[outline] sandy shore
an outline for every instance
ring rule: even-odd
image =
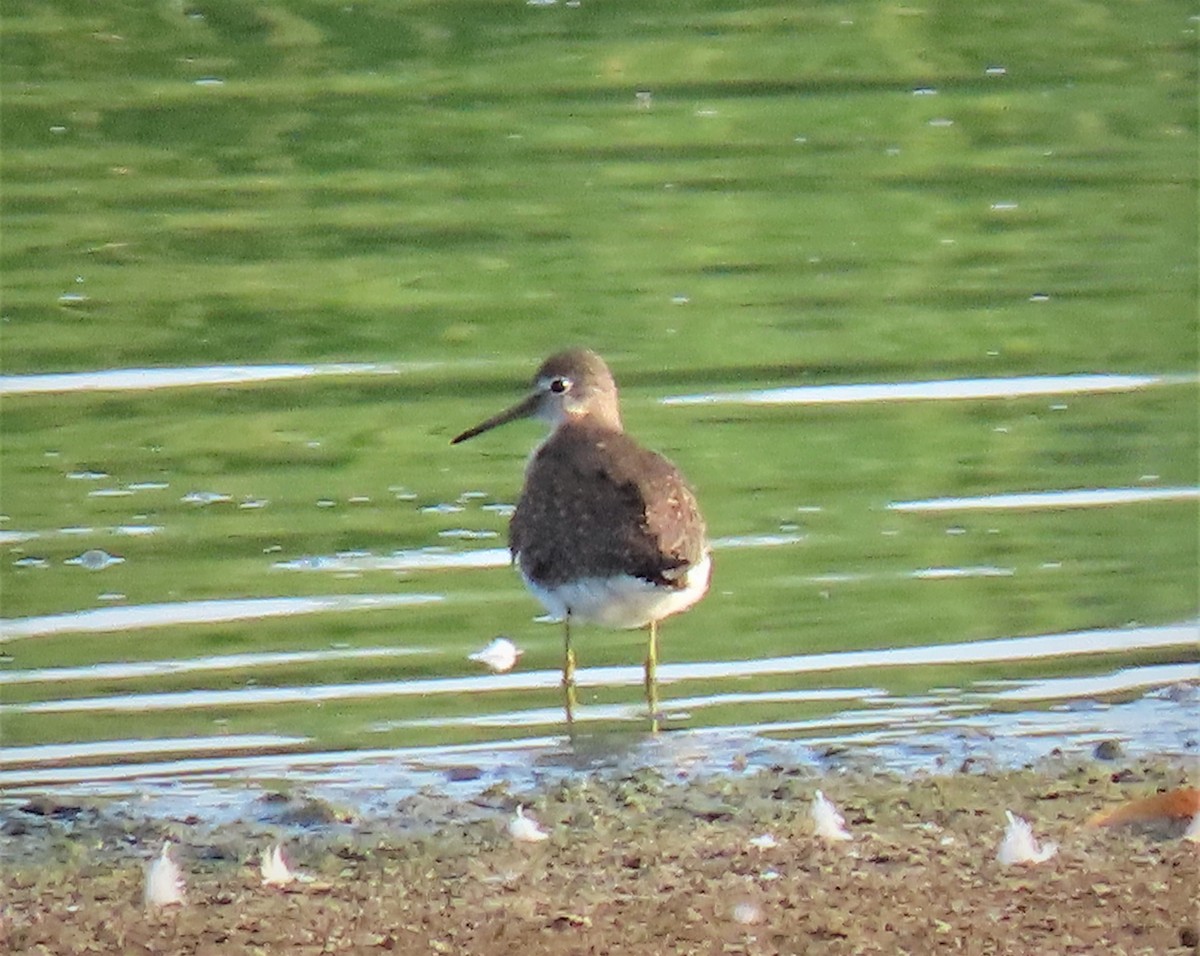
[[[774,953],[1161,954],[1198,952],[1200,847],[1181,838],[1183,822],[1103,828],[1085,825],[1094,812],[1187,783],[1185,769],[1173,761],[1088,761],[1001,773],[965,773],[910,778],[866,772],[821,775],[789,768],[676,781],[654,771],[573,779],[536,793],[493,788],[466,804],[428,794],[405,799],[387,815],[364,820],[299,795],[268,799],[257,818],[215,828],[198,819],[151,820],[124,806],[39,800],[7,807],[0,818],[5,856],[0,943],[14,953],[451,953],[506,954]],[[995,859],[1008,809],[1030,820],[1037,838],[1061,845],[1055,857],[1034,866],[1003,866]],[[150,909],[142,902],[145,867],[167,838],[186,876],[184,904]],[[829,843],[814,836],[809,804],[818,787],[841,809],[853,840]],[[279,838],[294,868],[313,878],[281,889],[262,885],[258,855]],[[520,803],[550,834],[538,844],[513,841],[506,824]]]

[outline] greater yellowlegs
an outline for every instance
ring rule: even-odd
[[[707,591],[712,567],[705,525],[692,492],[679,470],[669,460],[641,446],[623,431],[616,383],[602,358],[590,350],[570,350],[549,357],[534,376],[532,392],[519,403],[453,438],[454,445],[518,418],[537,417],[549,423],[552,431],[529,459],[522,491],[510,523],[510,549],[526,585],[550,614],[564,621],[564,686],[568,724],[573,721],[575,708],[575,659],[570,628],[575,620],[616,628],[648,627],[649,636],[644,685],[653,728],[657,729],[659,716],[657,693],[658,622],[695,604]]]

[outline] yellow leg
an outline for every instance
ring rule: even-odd
[[[566,721],[569,729],[573,728],[574,713],[576,708],[575,661],[574,651],[571,645],[570,615],[564,617],[564,649],[563,684],[565,704]]]
[[[649,636],[647,657],[645,663],[645,688],[652,732],[657,733],[659,729],[659,711],[657,679],[658,637],[656,621],[651,621],[648,627]]]

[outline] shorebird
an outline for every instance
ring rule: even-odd
[[[705,525],[693,494],[679,470],[666,458],[637,444],[622,428],[616,382],[600,355],[586,349],[553,354],[535,373],[530,394],[520,402],[453,438],[454,445],[518,418],[536,417],[550,424],[550,435],[536,448],[527,465],[521,493],[510,523],[510,551],[528,589],[564,627],[563,683],[568,725],[573,723],[575,707],[575,661],[571,631],[573,622],[592,622],[612,628],[648,628],[648,649],[645,661],[645,688],[652,729],[658,729],[657,670],[659,621],[693,606],[708,590],[712,566]]]

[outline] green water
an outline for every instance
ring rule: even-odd
[[[888,501],[1091,487],[1194,486],[1197,480],[1196,382],[1112,395],[815,407],[661,406],[663,396],[760,387],[1094,372],[1195,376],[1197,365],[1197,21],[1192,3],[730,3],[312,2],[108,4],[5,0],[0,35],[1,368],[6,375],[162,366],[354,361],[416,364],[394,374],[242,386],[5,397],[0,529],[41,535],[5,545],[0,575],[5,619],[123,604],[334,593],[436,593],[447,600],[425,607],[9,641],[6,670],[307,648],[413,645],[432,652],[415,658],[3,689],[6,703],[108,693],[404,679],[474,672],[464,656],[501,632],[525,646],[524,668],[556,667],[560,640],[510,571],[295,573],[274,565],[310,554],[502,545],[505,518],[481,505],[513,502],[536,427],[517,425],[453,450],[447,439],[512,400],[545,353],[583,343],[606,355],[622,385],[627,426],[676,461],[695,484],[714,536],[797,532],[798,545],[719,551],[712,595],[663,630],[665,660],[708,660],[921,644],[1189,619],[1197,614],[1197,510],[1194,500],[1091,509],[926,515],[890,513]],[[380,720],[506,710],[529,700],[499,695],[169,711],[139,718],[137,735],[301,732],[328,746],[381,746],[478,736],[464,729],[365,731]],[[3,714],[6,744],[130,737],[128,714],[39,715]],[[895,693],[1060,668],[1045,664],[862,675]],[[636,663],[642,651],[637,633],[581,637],[581,666]],[[913,582],[915,568],[979,566],[1011,568],[1012,575]],[[97,573],[62,562],[99,547],[126,560]],[[1194,659],[1194,652],[1129,654],[1122,664]],[[180,500],[191,491],[222,492],[232,501],[200,507]],[[139,482],[167,483],[123,498],[88,494]],[[466,544],[437,535],[460,527],[501,537]],[[599,689],[598,701],[635,701],[637,688]],[[452,515],[421,510],[482,491]],[[129,523],[162,528],[145,538],[111,534]],[[1071,669],[1099,673],[1115,663],[1083,657]],[[820,673],[778,686],[823,686]]]

